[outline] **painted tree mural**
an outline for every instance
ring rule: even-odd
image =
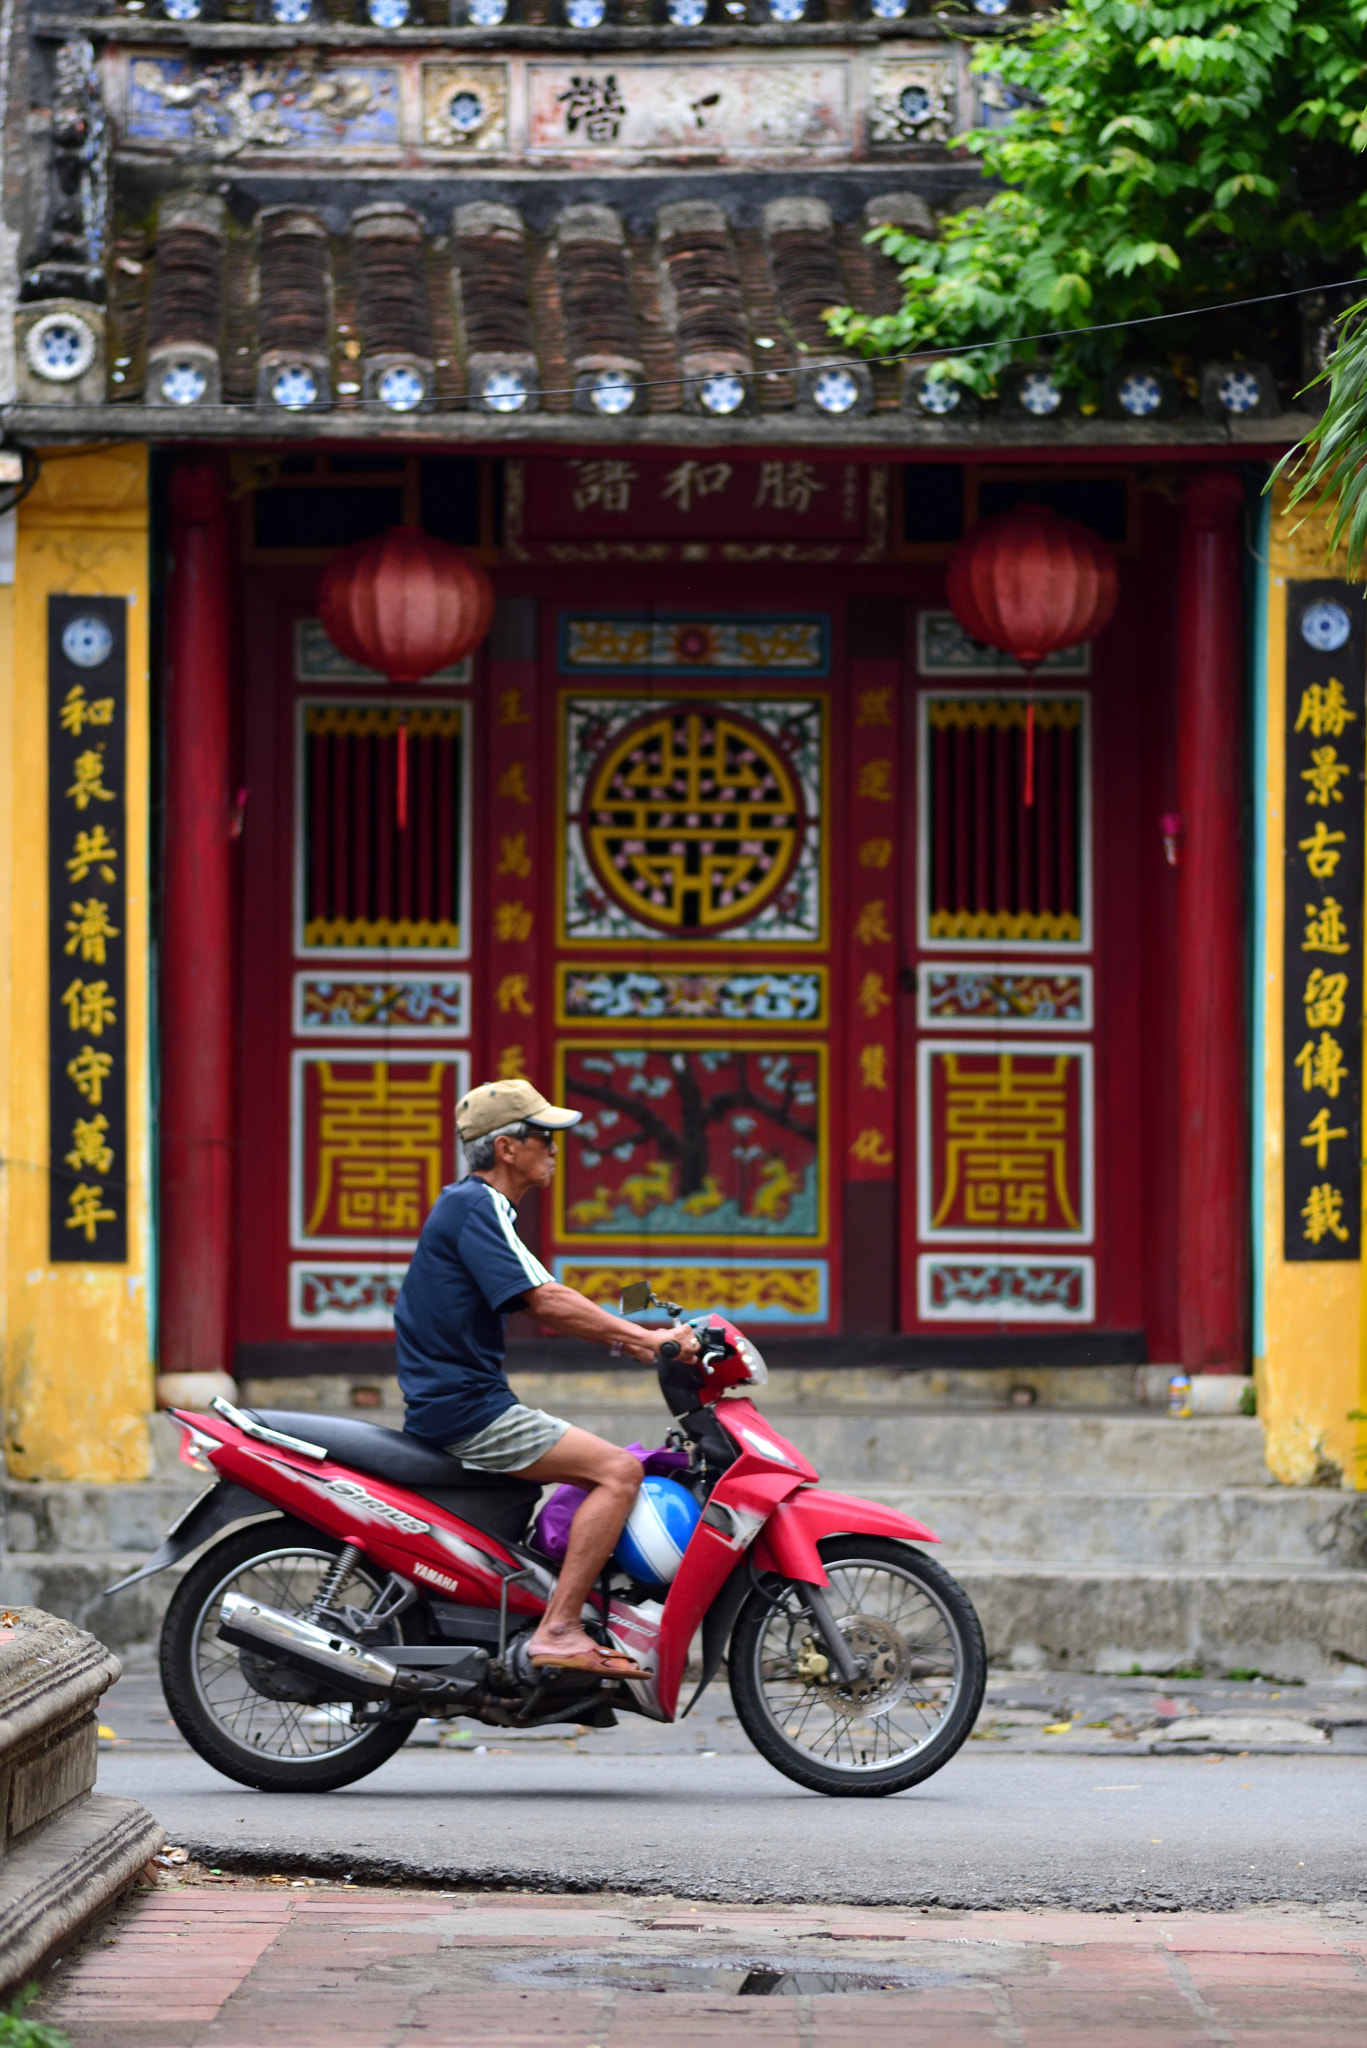
[[[820,1227],[821,1130],[821,1052],[816,1046],[733,1049],[676,1046],[652,1048],[574,1048],[567,1054],[566,1087],[569,1104],[586,1110],[584,1122],[570,1132],[564,1194],[566,1224],[571,1235],[816,1238]]]

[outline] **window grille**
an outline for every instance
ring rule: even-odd
[[[303,949],[460,949],[463,708],[459,705],[314,704],[303,707],[302,834]]]
[[[1025,803],[1026,694],[1005,696],[930,697],[927,704],[926,846],[929,939],[1083,942],[1083,707],[1079,698],[1035,697],[1034,803]]]

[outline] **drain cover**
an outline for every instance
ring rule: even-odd
[[[619,1986],[641,1992],[689,1992],[744,1996],[794,1997],[889,1992],[970,1984],[974,1978],[963,1972],[873,1963],[857,1969],[828,1958],[814,1958],[795,1968],[786,1957],[733,1955],[684,1958],[660,1955],[625,1958],[591,1954],[506,1966],[497,1973],[502,1980],[545,1985],[547,1978],[595,1986]]]

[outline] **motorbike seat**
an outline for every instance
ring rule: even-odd
[[[401,1486],[506,1541],[519,1540],[540,1497],[540,1485],[515,1476],[477,1470],[415,1436],[349,1417],[304,1412],[255,1409],[248,1412],[265,1426],[322,1446],[334,1460],[359,1472]]]

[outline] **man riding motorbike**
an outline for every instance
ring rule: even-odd
[[[517,1237],[515,1210],[528,1190],[550,1185],[556,1171],[556,1133],[580,1121],[580,1113],[550,1104],[527,1080],[501,1080],[476,1086],[457,1104],[456,1123],[470,1173],[441,1192],[423,1228],[394,1312],[399,1376],[406,1405],[405,1430],[444,1449],[467,1466],[550,1484],[570,1483],[588,1490],[574,1517],[556,1592],[528,1647],[531,1664],[588,1671],[608,1678],[640,1675],[634,1661],[597,1644],[581,1624],[582,1607],[616,1544],[641,1484],[642,1467],[629,1452],[516,1399],[504,1372],[505,1316],[520,1308],[553,1332],[615,1346],[645,1364],[654,1364],[659,1345],[672,1338],[687,1359],[697,1356],[697,1338],[687,1325],[651,1332],[609,1313],[553,1277]]]

